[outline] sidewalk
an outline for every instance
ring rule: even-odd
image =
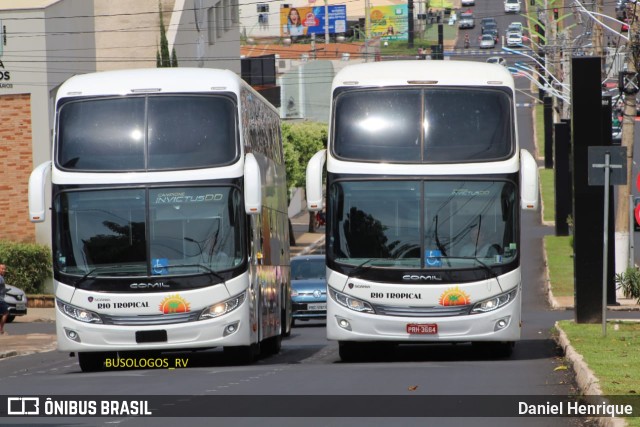
[[[28,308],[28,315],[16,317],[12,323],[5,324],[5,331],[10,335],[4,335],[0,336],[0,359],[16,356],[51,351],[57,349],[56,338],[55,334],[43,334],[39,333],[21,334],[12,334],[13,326],[20,323],[47,322],[51,323],[55,322],[55,308]]]

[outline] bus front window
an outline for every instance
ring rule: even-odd
[[[239,192],[233,187],[181,187],[157,189],[127,189],[63,192],[56,199],[56,225],[58,229],[54,262],[56,270],[70,275],[121,276],[140,276],[204,274],[208,271],[219,271],[235,267],[242,262],[243,252]]]
[[[515,188],[512,183],[504,181],[417,181],[338,181],[331,186],[329,193],[330,215],[334,216],[329,222],[327,256],[339,263],[356,266],[365,262],[371,267],[414,268],[479,268],[478,264],[494,265],[507,263],[515,259],[517,253]]]

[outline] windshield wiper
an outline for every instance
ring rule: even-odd
[[[197,263],[195,264],[175,264],[163,265],[162,268],[167,268],[190,267],[198,267],[203,269],[206,270],[207,274],[212,276],[215,277],[221,281],[219,282],[225,282],[225,278],[215,271],[208,266],[202,263]]]
[[[108,271],[109,270],[120,269],[124,267],[130,267],[130,265],[115,265],[111,266],[106,266],[96,267],[92,269],[91,269],[81,277],[81,278],[74,282],[74,287],[76,287],[80,284],[82,283],[95,273],[100,272],[98,271],[104,270]],[[138,266],[134,266],[138,268],[140,267]]]
[[[466,259],[473,260],[476,262],[495,279],[501,291],[502,291],[502,287],[500,283],[498,274],[488,265],[477,257],[473,256],[469,257],[456,256],[452,256],[450,257],[445,257],[448,259]]]

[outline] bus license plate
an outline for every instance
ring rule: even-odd
[[[407,333],[412,334],[437,334],[438,330],[437,324],[407,324],[406,329]]]
[[[326,303],[317,303],[315,304],[307,304],[307,310],[311,311],[315,311],[326,310]]]

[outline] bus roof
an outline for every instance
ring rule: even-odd
[[[344,68],[334,77],[332,92],[336,87],[353,86],[402,86],[410,84],[421,85],[476,86],[505,86],[513,88],[514,84],[512,76],[504,66],[471,61],[454,61],[450,60],[440,61],[430,60],[426,61],[414,60],[406,61],[386,61],[351,65]]]
[[[242,80],[234,72],[227,70],[196,68],[149,68],[125,70],[108,71],[79,75],[69,78],[58,90],[58,98],[73,96],[125,95],[135,93],[155,92],[159,93],[228,91],[237,92],[242,84]]]

